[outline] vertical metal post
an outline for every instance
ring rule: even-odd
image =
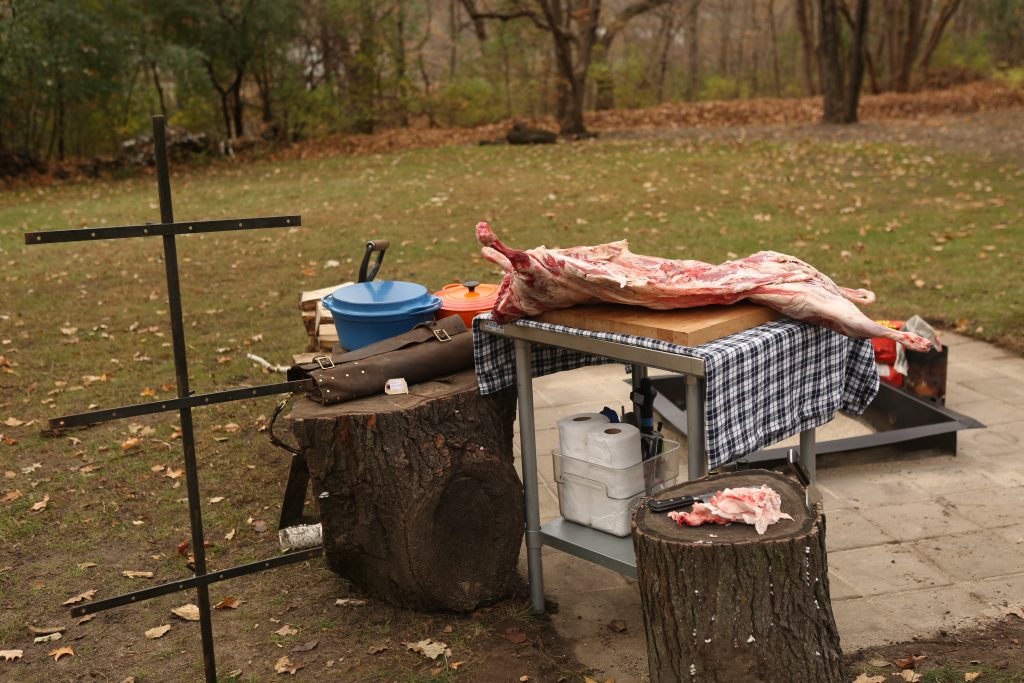
[[[171,234],[162,236],[168,289],[169,308],[178,398],[189,397],[190,391],[175,237]],[[195,575],[206,575],[204,539],[191,407],[186,407],[179,411],[190,517],[191,541],[194,557]],[[161,222],[173,223],[173,211],[166,151],[165,124],[163,116],[153,116],[154,141]],[[199,609],[205,674],[207,683],[216,683],[215,656],[208,586],[197,586],[197,600]]]
[[[545,610],[542,556],[543,541],[540,534],[540,522],[536,443],[532,384],[531,347],[529,342],[521,339],[514,339],[514,345],[519,415],[521,462],[524,489],[525,509],[525,536],[530,594],[532,608],[535,613],[542,614]]]
[[[693,480],[705,477],[708,472],[708,463],[705,445],[705,435],[704,428],[705,414],[703,382],[700,378],[693,375],[686,375],[686,404],[687,426],[688,466],[688,479]]]
[[[809,507],[819,502],[821,498],[816,483],[816,431],[814,427],[801,432],[799,442],[800,460],[809,481],[806,490],[806,501]]]

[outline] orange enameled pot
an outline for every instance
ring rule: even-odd
[[[489,312],[496,301],[499,285],[481,283],[474,281],[468,281],[462,284],[456,283],[447,285],[434,294],[442,299],[442,307],[437,313],[437,319],[453,315],[459,315],[471,330],[473,317],[481,313]]]

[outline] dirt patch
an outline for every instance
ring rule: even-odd
[[[914,661],[913,671],[921,676],[921,683],[961,683],[966,680],[977,680],[981,683],[1019,683],[1024,680],[1024,619],[1010,615],[983,627],[954,633],[940,632],[935,639],[924,639],[862,650],[847,655],[846,660],[851,681],[865,673],[867,677],[884,675],[884,680],[906,680],[898,677],[903,669]],[[966,678],[965,674],[981,673],[978,677]]]

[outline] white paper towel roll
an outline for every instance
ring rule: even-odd
[[[560,419],[557,424],[560,442],[560,452],[564,456],[581,460],[586,459],[587,447],[586,435],[590,432],[605,426],[610,422],[607,417],[599,413],[579,413]]]
[[[602,429],[587,432],[586,438],[587,460],[595,464],[615,469],[622,469],[636,464],[641,461],[641,436],[639,430],[633,425],[626,423],[608,424]]]

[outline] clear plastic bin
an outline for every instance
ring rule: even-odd
[[[558,489],[560,513],[564,519],[620,537],[629,536],[633,507],[642,496],[652,495],[673,484],[678,475],[678,442],[660,438],[662,452],[657,456],[622,469],[607,467],[562,455],[558,447],[552,450],[553,472]],[[643,436],[644,440],[658,437]]]

